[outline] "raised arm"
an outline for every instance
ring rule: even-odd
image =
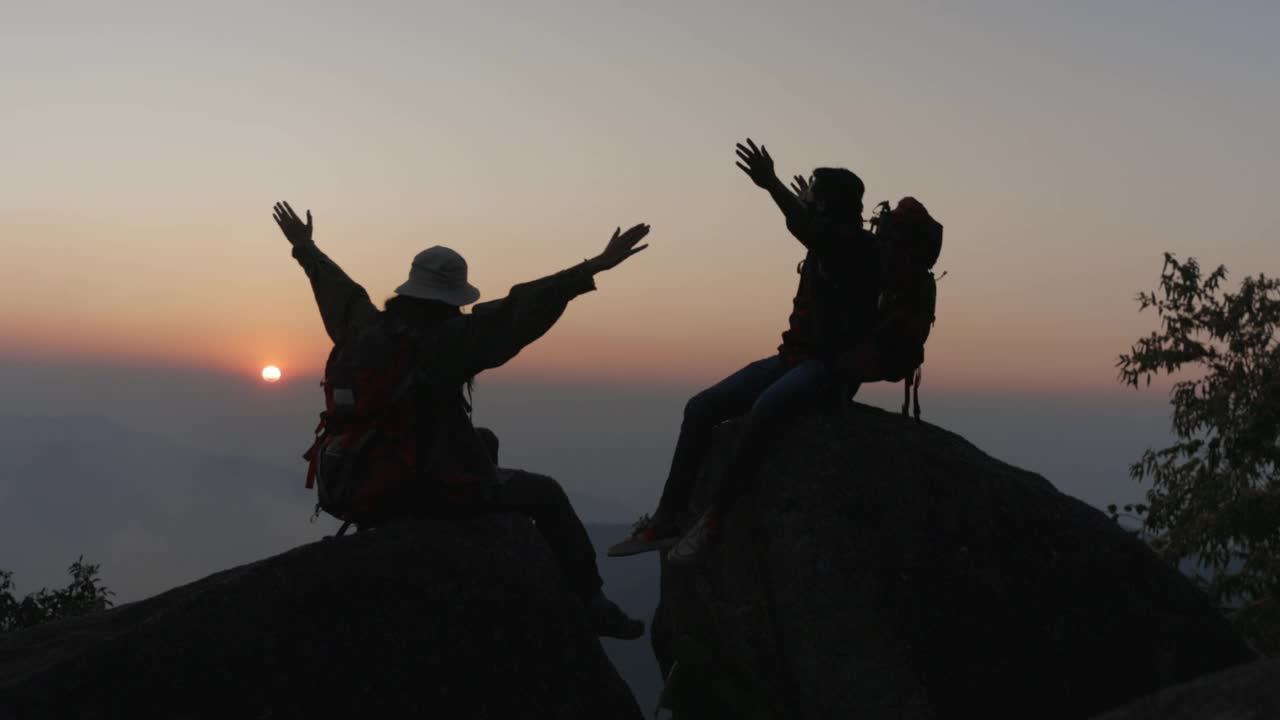
[[[797,176],[797,187],[800,192],[793,192],[776,175],[773,159],[763,145],[757,147],[749,137],[744,143],[736,144],[736,153],[740,161],[735,164],[746,173],[757,186],[767,191],[784,215],[789,229],[802,243],[806,242],[803,232],[797,233],[797,229],[803,228],[809,221],[809,210],[799,197],[805,188],[803,178]]]
[[[747,139],[745,144],[737,144],[737,154],[741,161],[736,164],[752,179],[757,186],[767,190],[784,215],[790,234],[807,248],[825,254],[838,251],[855,227],[849,222],[823,216],[813,210],[810,183],[802,176],[796,175],[790,189],[776,176],[773,160],[764,145],[757,147],[751,139]]]
[[[594,276],[616,266],[648,246],[638,244],[649,233],[649,225],[639,224],[624,232],[616,230],[603,253],[571,268],[543,278],[514,286],[506,298],[476,305],[469,316],[460,317],[455,326],[441,336],[433,339],[427,361],[436,371],[447,376],[449,380],[463,381],[484,370],[501,366],[548,331],[561,316],[571,299],[595,289]]]
[[[307,220],[304,224],[287,202],[275,204],[273,217],[293,248],[293,255],[307,274],[327,333],[333,342],[337,343],[349,328],[371,320],[377,312],[366,291],[316,246],[312,238],[314,228],[310,211],[305,212]]]

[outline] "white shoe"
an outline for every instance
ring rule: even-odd
[[[708,508],[698,519],[690,529],[683,535],[667,554],[667,560],[671,563],[678,566],[690,566],[696,564],[701,560],[717,529],[717,515],[713,508]]]

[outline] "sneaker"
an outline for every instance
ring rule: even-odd
[[[690,529],[679,539],[667,555],[667,560],[671,563],[678,566],[690,566],[698,563],[713,540],[717,530],[717,515],[713,508],[708,508],[698,519]]]
[[[607,553],[608,557],[623,557],[642,553],[667,549],[679,541],[679,528],[676,524],[666,522],[655,516],[643,515],[633,526],[631,533],[623,540],[610,547]]]
[[[630,640],[638,639],[645,634],[645,622],[629,617],[616,603],[608,599],[602,592],[600,592],[587,602],[587,611],[590,624],[598,636]]]

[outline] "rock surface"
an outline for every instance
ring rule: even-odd
[[[653,644],[665,674],[690,644],[715,653],[717,665],[733,678],[746,705],[766,706],[772,717],[944,718],[975,717],[1086,718],[1162,688],[1257,657],[1190,583],[1098,510],[1059,492],[1044,478],[993,459],[955,434],[857,404],[847,412],[802,417],[780,431],[759,469],[758,484],[722,521],[721,538],[700,569],[663,568],[661,600],[654,619]],[[722,426],[701,478],[693,507],[704,505],[732,445],[734,426]]]
[[[529,522],[511,515],[451,522],[422,523],[310,544],[257,563],[229,570],[168,592],[97,615],[0,636],[0,718],[315,718],[320,717],[421,718],[642,718],[639,707],[585,622],[579,601],[563,587],[548,551]]]
[[[1120,709],[1102,715],[1095,720],[1272,720],[1280,717],[1280,658],[1236,667],[1163,690]]]

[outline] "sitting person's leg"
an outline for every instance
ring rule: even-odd
[[[602,635],[631,639],[640,637],[644,632],[644,622],[629,617],[604,595],[593,546],[586,530],[560,484],[553,478],[520,470],[502,469],[502,481],[497,490],[495,499],[496,509],[522,512],[532,518],[548,544],[570,586],[583,600],[596,631]]]
[[[712,504],[683,536],[668,555],[668,559],[678,564],[697,562],[710,538],[714,535],[719,518],[743,492],[750,488],[756,476],[755,471],[780,420],[804,408],[815,405],[831,392],[832,374],[826,364],[817,360],[806,360],[792,369],[762,392],[743,420],[733,457],[726,466]]]
[[[833,389],[834,377],[825,363],[814,358],[799,364],[770,386],[761,394],[743,420],[733,458],[727,465],[714,502],[723,511],[751,484],[757,466],[769,446],[781,419],[792,416],[805,409],[818,406]]]
[[[673,543],[679,536],[678,517],[687,510],[699,468],[711,439],[713,428],[719,423],[747,412],[763,391],[787,372],[789,368],[780,356],[773,356],[750,364],[711,387],[695,395],[687,402],[669,473],[657,509],[653,515],[642,517],[629,537],[610,548],[610,556],[621,556],[660,549]]]
[[[574,510],[566,493],[554,478],[521,470],[503,468],[500,472],[503,479],[496,492],[496,502],[501,509],[517,511],[527,515],[533,520],[551,548],[566,578],[576,593],[585,598],[592,596],[602,585],[590,539],[586,530]]]

